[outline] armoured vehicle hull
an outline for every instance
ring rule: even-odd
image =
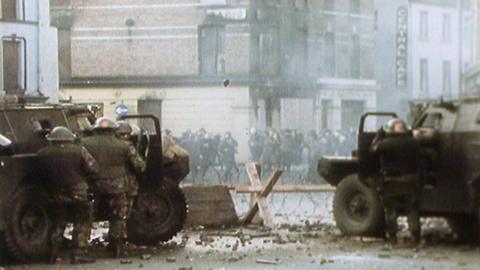
[[[0,133],[10,143],[3,143],[0,139],[0,226],[0,239],[6,240],[1,244],[0,252],[6,245],[9,254],[18,260],[40,260],[46,258],[49,252],[49,242],[53,217],[48,183],[39,172],[43,170],[38,165],[36,152],[48,144],[45,136],[53,127],[64,126],[69,128],[80,136],[86,136],[89,127],[96,119],[84,106],[66,105],[64,106],[20,106],[0,109]],[[128,118],[141,118],[145,121],[153,121],[155,129],[154,134],[143,132],[136,141],[138,149],[142,149],[146,155],[147,169],[143,175],[139,175],[140,189],[138,199],[134,207],[132,216],[128,222],[129,241],[139,244],[146,245],[168,240],[181,230],[185,221],[187,212],[187,205],[182,190],[178,187],[179,181],[166,181],[162,169],[162,150],[161,133],[159,121],[155,116],[128,116]],[[107,213],[97,208],[95,220],[106,220]],[[0,260],[5,256],[0,255]]]
[[[420,205],[421,216],[439,216],[448,218],[453,228],[460,235],[476,232],[480,210],[480,143],[480,99],[468,99],[457,102],[442,102],[426,104],[414,117],[412,124],[412,129],[419,134],[430,137],[430,143],[427,147],[434,151],[435,158],[426,166],[423,178],[425,184]],[[370,145],[376,132],[365,130],[365,120],[370,117],[396,117],[394,113],[384,113],[367,113],[361,117],[358,135],[358,148],[350,158],[324,157],[318,163],[318,173],[331,185],[337,186],[334,202],[334,214],[338,226],[344,233],[352,235],[373,235],[382,233],[383,223],[383,208],[376,192],[372,185],[372,177],[379,172],[379,161],[369,153]]]

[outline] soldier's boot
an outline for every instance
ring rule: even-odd
[[[55,264],[59,258],[59,254],[60,248],[55,246],[51,248],[49,259],[48,258],[48,263],[53,264]]]
[[[390,232],[388,233],[387,234],[387,240],[389,244],[393,245],[397,245],[398,241],[397,242],[396,232]]]
[[[411,241],[415,244],[420,244],[421,234],[421,227],[420,218],[417,209],[413,209],[407,216],[407,221],[409,229],[411,236]]]
[[[84,249],[74,249],[71,254],[71,264],[88,264],[95,263],[96,259],[94,258],[89,256],[87,251]]]
[[[124,256],[125,256],[125,245],[123,239],[112,239],[108,246],[109,250],[113,253],[114,257],[118,258]]]

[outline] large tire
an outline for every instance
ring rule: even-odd
[[[177,185],[170,185],[163,187],[160,191],[154,192],[147,192],[139,195],[131,215],[127,222],[128,236],[129,241],[138,245],[155,245],[160,242],[164,242],[169,240],[181,231],[186,220],[188,209],[184,193]]]
[[[382,233],[382,231],[384,224],[384,214],[382,205],[379,197],[376,191],[366,186],[358,179],[356,175],[350,175],[343,179],[337,187],[334,197],[333,208],[333,212],[337,227],[346,235],[359,236],[377,236]]]
[[[447,218],[447,222],[452,231],[456,236],[456,241],[463,243],[472,243],[478,240],[479,230],[478,226],[479,222],[475,216],[465,215],[460,215],[458,216],[452,216]]]
[[[15,260],[22,262],[44,260],[48,258],[50,251],[50,240],[52,223],[48,209],[49,198],[47,193],[44,189],[37,186],[24,186],[19,188],[7,202],[5,210],[6,214],[7,226],[5,234],[6,245]]]

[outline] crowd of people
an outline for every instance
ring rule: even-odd
[[[231,132],[227,132],[222,136],[218,134],[212,136],[212,135],[202,128],[195,133],[188,129],[178,138],[173,137],[170,131],[166,129],[165,133],[174,140],[177,144],[188,152],[190,157],[190,176],[193,181],[199,180],[204,181],[208,170],[211,167],[220,167],[223,179],[231,180],[232,170],[236,165],[236,155],[238,152],[238,142],[232,136]]]
[[[356,134],[354,129],[343,131],[337,131],[325,130],[318,133],[313,130],[305,134],[298,130],[285,129],[279,131],[271,128],[265,131],[259,131],[252,127],[248,133],[249,160],[261,164],[266,172],[277,167],[289,172],[294,167],[304,171],[309,181],[314,182],[319,180],[316,171],[317,162],[323,156],[349,156],[356,147]],[[208,180],[207,172],[210,167],[219,168],[222,173],[222,179],[231,182],[232,170],[237,164],[238,142],[232,136],[231,132],[226,132],[223,136],[218,134],[213,135],[202,128],[195,132],[189,129],[184,132],[176,139],[168,129],[164,132],[174,139],[176,143],[189,152],[190,158],[190,179],[202,181]]]

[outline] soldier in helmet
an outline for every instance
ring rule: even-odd
[[[401,209],[406,210],[407,216],[408,226],[413,242],[419,243],[421,230],[420,225],[418,205],[419,199],[423,185],[421,180],[419,162],[419,145],[418,141],[414,139],[405,122],[399,119],[392,119],[388,123],[385,129],[380,129],[371,146],[371,152],[380,159],[381,167],[381,172],[375,182],[384,206],[385,218],[385,230],[387,239],[394,245],[397,241],[396,234],[398,230],[397,219]]]
[[[99,175],[95,180],[94,187],[96,195],[99,201],[99,205],[107,205],[110,214],[109,221],[110,226],[109,231],[109,247],[117,257],[122,255],[125,242],[127,237],[126,226],[126,221],[129,211],[130,202],[128,198],[129,168],[130,167],[137,171],[143,171],[145,168],[145,164],[140,158],[135,148],[131,145],[127,144],[117,137],[115,131],[118,125],[109,118],[104,117],[97,119],[93,129],[94,135],[84,139],[83,143],[97,161],[99,165]]]
[[[52,251],[50,261],[55,262],[63,242],[63,236],[66,225],[68,221],[73,221],[74,226],[72,234],[73,242],[73,249],[71,255],[71,263],[91,263],[96,260],[88,256],[88,242],[91,230],[91,211],[90,202],[88,198],[89,190],[89,180],[97,175],[98,171],[98,164],[86,148],[81,146],[75,142],[76,137],[68,128],[59,126],[54,128],[46,137],[50,145],[40,150],[38,154],[42,167],[45,171],[46,177],[51,183],[55,205],[55,226],[51,237]]]
[[[129,210],[131,210],[133,204],[138,193],[139,186],[137,178],[137,170],[132,166],[128,166],[127,171],[128,176],[127,187],[127,195],[129,203]],[[129,148],[134,147],[132,143],[131,138],[133,130],[132,126],[126,121],[119,121],[115,124],[117,124],[117,128],[116,132],[118,136]],[[136,154],[136,161],[140,166],[144,168],[146,166],[144,161],[140,155]]]

